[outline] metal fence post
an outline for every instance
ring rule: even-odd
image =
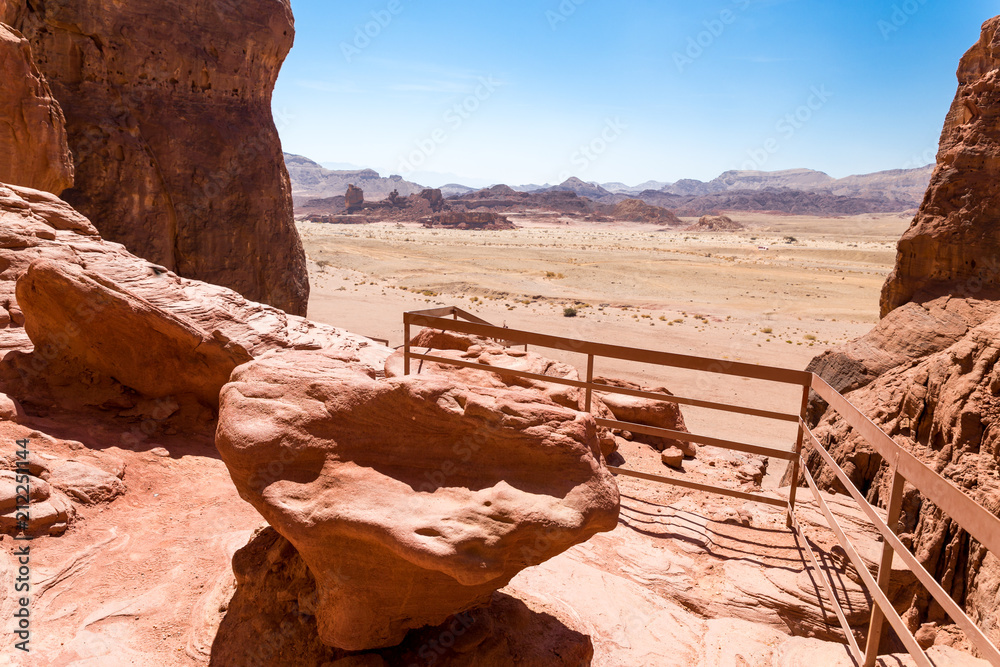
[[[593,382],[594,364],[594,354],[588,354],[587,371],[586,381],[589,385]],[[585,391],[585,412],[591,412],[592,404],[592,394],[593,392],[592,387],[588,386]]]
[[[894,532],[900,516],[905,478],[898,471],[898,452],[891,464],[892,481],[887,512],[886,525]],[[873,667],[876,663],[885,617],[879,605],[873,605],[869,628],[866,642],[864,667]],[[877,586],[888,595],[894,551],[890,543],[883,539],[883,548],[877,578]]]
[[[800,463],[802,459],[802,453],[804,438],[804,431],[808,427],[806,421],[806,413],[808,406],[810,387],[809,385],[804,385],[800,409],[800,418],[795,447],[795,457],[792,461],[792,479],[789,491],[788,506],[788,514],[786,518],[786,526],[790,528],[793,526],[793,515],[799,476],[800,472]]]
[[[404,376],[410,374],[410,326],[408,314],[404,314]]]

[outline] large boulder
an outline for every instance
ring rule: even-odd
[[[66,199],[95,222],[106,239],[125,244],[132,252],[181,275],[230,287],[251,300],[265,302],[294,314],[305,315],[309,289],[304,251],[293,222],[291,190],[271,109],[272,90],[281,65],[294,40],[293,16],[288,0],[254,0],[206,5],[188,0],[109,2],[98,0],[12,0],[3,4],[0,15],[29,41],[34,62],[65,114],[68,143],[75,161],[75,185],[64,193]]]
[[[677,403],[612,393],[598,392],[597,395],[601,403],[606,406],[616,420],[647,426],[683,432],[687,431],[680,407]],[[660,451],[673,447],[679,449],[685,456],[692,457],[697,454],[697,445],[692,442],[634,432],[628,432],[629,439],[651,445]],[[628,381],[605,378],[595,378],[595,383],[632,390],[663,394],[673,396],[671,392],[664,387],[646,387]]]
[[[438,624],[453,614],[484,604],[517,573],[617,525],[618,487],[602,462],[592,416],[555,404],[536,391],[469,387],[444,377],[420,376],[374,380],[373,373],[344,357],[320,352],[283,352],[240,366],[223,390],[216,444],[242,497],[250,502],[297,550],[315,578],[318,595],[314,609],[322,642],[352,651],[398,644],[409,629]]]
[[[171,412],[179,407],[162,397],[190,395],[208,407],[217,404],[218,391],[236,364],[278,349],[325,349],[345,352],[371,369],[380,369],[391,350],[362,337],[249,301],[230,289],[186,279],[128,253],[121,245],[102,240],[89,220],[53,195],[28,188],[0,185],[0,352],[7,352],[0,364],[0,390],[22,402],[69,405],[79,403],[133,410],[145,395],[161,401],[152,412]]]
[[[17,32],[0,22],[0,123],[0,182],[9,182],[58,194],[73,185],[73,165],[68,146],[64,120],[61,108],[53,97],[48,85],[33,62],[29,42]]]
[[[147,396],[156,398],[192,393],[204,404],[215,407],[219,391],[236,366],[252,359],[246,349],[232,342],[217,330],[206,333],[189,320],[157,307],[100,274],[86,271],[74,265],[42,259],[34,262],[17,282],[17,298],[25,318],[24,328],[39,352],[50,361],[52,371],[61,374],[92,372],[113,378]]]

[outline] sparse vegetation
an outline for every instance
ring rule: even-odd
[[[770,327],[765,327],[761,329],[761,332],[767,334],[771,334],[774,330]]]
[[[576,317],[578,313],[577,309],[571,306],[568,306],[563,308],[563,317]]]

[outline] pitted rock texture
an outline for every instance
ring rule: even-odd
[[[9,182],[58,194],[73,185],[73,164],[67,143],[65,124],[61,108],[53,97],[46,81],[34,64],[28,40],[0,20],[0,119],[0,182]]]
[[[132,252],[181,275],[232,288],[249,299],[268,303],[293,314],[305,315],[309,290],[304,251],[293,223],[291,189],[271,111],[271,94],[281,65],[294,40],[293,16],[288,0],[250,0],[242,3],[156,2],[107,3],[96,0],[14,0],[5,4],[3,16],[29,40],[34,61],[62,108],[75,166],[75,185],[62,195],[97,225],[106,239],[124,244]]]
[[[618,488],[602,462],[593,417],[555,404],[536,391],[468,387],[444,377],[405,377],[377,381],[355,362],[322,352],[288,352],[268,356],[237,368],[222,394],[216,444],[240,493],[295,547],[315,577],[318,595],[314,610],[323,643],[352,651],[397,645],[409,629],[438,624],[453,614],[482,605],[517,573],[617,525]]]
[[[209,407],[216,404],[219,389],[237,364],[276,349],[328,349],[346,353],[371,369],[381,368],[390,350],[367,339],[257,303],[250,302],[232,290],[184,278],[129,253],[121,245],[102,240],[88,220],[53,195],[30,189],[0,185],[0,325],[2,350],[10,351],[0,365],[0,386],[18,401],[68,404],[78,402],[122,409],[171,413],[179,408],[169,397],[176,394],[192,395]],[[147,405],[142,396],[159,399],[158,405]]]
[[[946,349],[886,372],[868,385],[847,395],[850,401],[901,445],[995,514],[1000,514],[1000,434],[996,427],[1000,422],[1000,367],[1000,316],[995,316],[977,327]],[[969,614],[980,623],[994,642],[1000,640],[1000,631],[995,612],[1000,600],[1000,562],[931,503],[924,500],[918,490],[907,485],[898,533],[923,565],[958,601],[963,601]],[[886,505],[892,478],[882,458],[833,411],[828,411],[814,431],[822,444],[831,452],[859,489],[866,491],[870,502]],[[913,632],[924,622],[945,620],[939,608],[921,588],[907,604],[905,618]],[[813,452],[808,459],[821,487],[837,490],[841,485]]]
[[[899,241],[895,268],[882,288],[881,311],[883,316],[909,301],[921,301],[945,294],[963,297],[997,296],[1000,289],[1000,229],[995,222],[1000,213],[1000,86],[1000,16],[983,23],[980,40],[961,58],[957,73],[959,86],[943,127],[935,170],[923,202],[910,227]]]

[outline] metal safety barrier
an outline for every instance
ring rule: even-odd
[[[785,508],[788,527],[800,538],[839,619],[854,660],[866,667],[875,665],[886,620],[919,667],[933,667],[931,662],[888,599],[892,560],[895,553],[959,627],[987,661],[1000,667],[1000,653],[995,645],[912,554],[890,528],[898,522],[902,503],[904,481],[910,483],[989,551],[1000,557],[1000,520],[958,488],[901,447],[818,375],[803,371],[594,342],[496,326],[455,306],[404,313],[404,374],[410,374],[412,360],[433,362],[584,389],[585,412],[591,412],[594,392],[624,395],[798,424],[793,448],[788,450],[617,420],[596,417],[597,425],[791,461],[794,480],[803,479],[874,603],[863,650],[835,593],[830,575],[820,566],[795,512],[798,483],[792,483],[786,499],[611,466],[607,468],[616,474]],[[594,383],[594,366],[597,358],[620,360],[791,385],[802,388],[797,412],[783,412]],[[506,345],[534,346],[577,353],[586,356],[586,380],[556,377],[412,351],[410,327],[424,327],[493,339]],[[812,432],[805,419],[811,389],[875,449],[890,468],[893,482],[884,521]],[[823,497],[814,478],[805,465],[805,447],[813,449],[844,486],[883,538],[881,559],[875,576],[870,572]]]

